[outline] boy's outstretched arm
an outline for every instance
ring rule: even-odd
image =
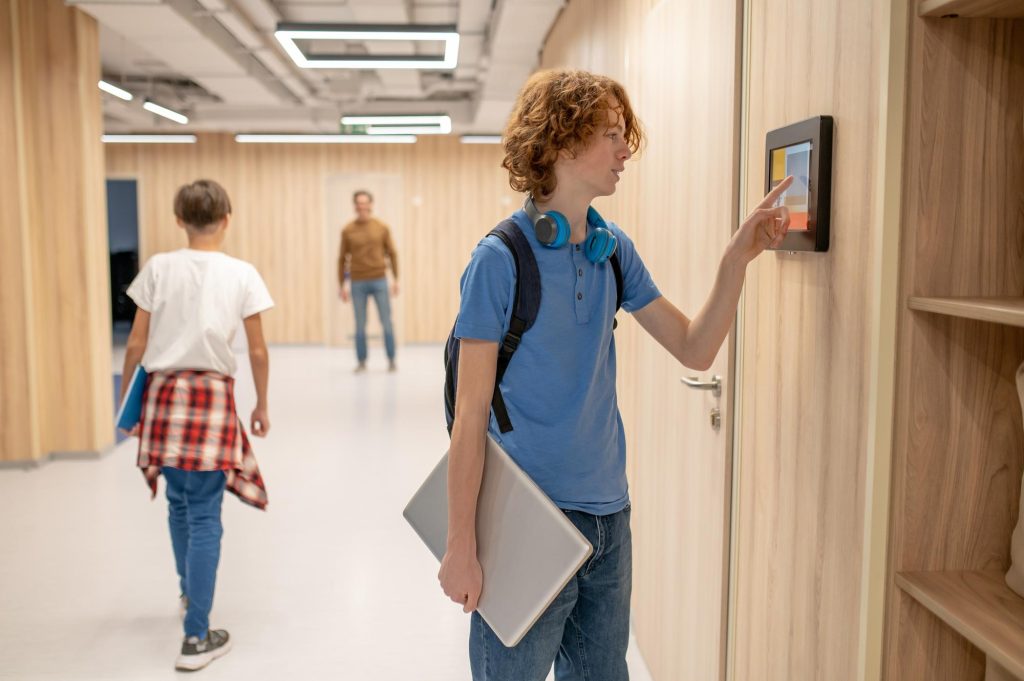
[[[726,248],[710,295],[704,306],[693,320],[689,319],[665,298],[661,297],[634,313],[634,317],[646,331],[685,366],[702,371],[708,369],[714,361],[734,321],[747,265],[768,248],[779,246],[789,230],[790,220],[788,209],[784,206],[775,206],[777,199],[792,184],[792,177],[788,177],[773,189],[745,219]]]
[[[257,397],[256,406],[251,415],[250,429],[254,436],[265,437],[270,428],[270,423],[268,413],[267,394],[269,371],[269,355],[263,334],[260,313],[244,318],[244,326],[249,348],[249,356]]]

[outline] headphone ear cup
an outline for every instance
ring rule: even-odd
[[[544,245],[550,247],[557,239],[558,233],[558,229],[556,221],[546,214],[540,214],[534,222],[535,234],[539,242]]]
[[[585,254],[589,261],[598,264],[605,262],[615,251],[617,247],[617,239],[611,231],[603,228],[595,228],[588,237],[585,246]]]
[[[545,213],[535,225],[538,226],[542,222],[547,223],[546,231],[547,235],[547,239],[542,239],[538,231],[538,240],[545,245],[551,248],[560,248],[568,243],[571,234],[571,230],[568,221],[562,214],[552,210],[551,212]]]

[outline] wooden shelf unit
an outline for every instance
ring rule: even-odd
[[[945,298],[911,297],[908,303],[909,307],[915,310],[1020,327],[1024,327],[1024,298],[1006,297],[971,298]]]
[[[1024,17],[1024,1],[1020,0],[921,0],[918,9],[919,16],[936,17],[943,17],[954,15],[963,18],[1019,18]]]
[[[1024,18],[1024,1],[923,0],[910,8],[900,241],[900,295],[908,300],[899,313],[893,431],[883,681],[1024,681],[1024,602],[1002,581],[1010,562],[1010,538],[1018,519],[1021,477],[1024,466],[1024,429],[1015,375],[1024,358],[1024,215],[1020,210],[1024,195]],[[981,17],[1012,10],[1011,17],[943,21],[929,17],[952,14]],[[921,293],[939,292],[944,297],[923,297]]]
[[[952,571],[948,572],[910,572],[897,574],[896,583],[917,601],[985,653],[986,657],[999,665],[1015,678],[1024,679],[1024,600],[1006,586],[1004,572],[982,571]]]

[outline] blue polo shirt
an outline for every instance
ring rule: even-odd
[[[560,508],[604,515],[620,511],[628,504],[624,430],[616,399],[616,354],[612,329],[616,298],[616,284],[610,263],[592,264],[575,244],[551,250],[538,242],[528,216],[521,209],[512,216],[532,247],[540,272],[542,289],[540,311],[533,327],[526,332],[510,363],[500,387],[514,431],[501,435],[492,412],[488,431]],[[461,306],[455,329],[456,337],[501,342],[509,326],[515,287],[514,258],[498,237],[485,237],[476,247],[461,280]],[[630,239],[615,224],[608,225],[618,239],[618,255],[623,277],[623,310],[634,313],[661,295]]]

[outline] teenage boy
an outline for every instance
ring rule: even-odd
[[[469,657],[474,681],[543,681],[554,662],[557,680],[623,681],[629,678],[626,662],[631,584],[630,502],[625,471],[625,437],[616,399],[613,325],[617,287],[608,254],[615,242],[622,276],[622,307],[683,365],[702,370],[711,366],[733,323],[747,265],[768,247],[780,244],[790,225],[787,209],[772,206],[791,181],[788,177],[742,223],[723,255],[712,291],[701,311],[691,320],[660,294],[628,235],[589,208],[595,197],[613,195],[626,163],[641,146],[644,137],[623,86],[608,78],[582,71],[562,70],[536,73],[522,89],[504,134],[505,160],[512,188],[527,194],[525,207],[512,216],[534,253],[541,278],[541,307],[534,326],[525,332],[499,387],[512,430],[502,434],[491,408],[499,346],[508,330],[515,287],[513,254],[494,236],[480,241],[461,280],[461,306],[454,334],[461,340],[454,425],[450,447],[448,544],[438,577],[444,592],[472,615]],[[477,556],[475,519],[488,431],[592,543],[595,551],[521,642],[511,649],[504,646],[475,610],[484,584]]]
[[[127,343],[123,377],[125,388],[138,362],[149,372],[141,419],[131,433],[140,437],[138,462],[155,498],[158,478],[163,473],[169,507],[169,525],[184,612],[184,641],[175,668],[186,671],[199,670],[231,649],[228,631],[208,629],[222,534],[221,505],[225,488],[256,508],[265,509],[267,500],[264,484],[245,432],[236,413],[233,391],[236,363],[231,344],[239,323],[243,321],[258,399],[249,424],[254,435],[264,438],[270,427],[267,404],[269,360],[259,315],[274,305],[261,276],[253,266],[220,251],[232,216],[228,194],[216,181],[200,180],[180,188],[173,203],[177,224],[187,232],[188,248],[153,256],[126,291],[139,307]]]

